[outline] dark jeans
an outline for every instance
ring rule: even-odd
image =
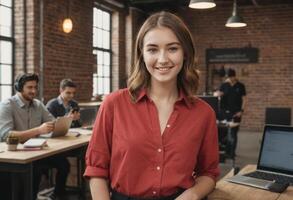
[[[232,128],[228,128],[227,126],[227,132],[225,138],[224,136],[222,136],[226,134],[222,134],[221,137],[223,138],[219,138],[221,143],[224,144],[226,144],[226,153],[230,158],[234,159],[235,157],[235,153],[237,148],[238,136],[239,126],[236,127]],[[241,117],[237,117],[233,116],[238,112],[231,112],[227,110],[222,110],[221,112],[221,116],[220,120],[224,120],[231,121],[238,123],[242,122],[241,121]],[[223,129],[220,130],[223,132]],[[229,130],[230,132],[229,134],[228,132]]]
[[[231,157],[232,158],[236,157],[235,156],[236,148],[237,150],[238,135],[239,126],[238,126],[234,128],[231,128],[231,150],[230,150],[229,154]]]
[[[54,193],[58,195],[61,195],[65,193],[65,190],[67,178],[70,170],[70,166],[69,162],[66,157],[59,155],[58,156],[46,158],[47,159],[37,161],[35,166],[36,166],[34,170],[34,197],[36,197],[36,195],[39,189],[39,185],[40,183],[41,177],[45,170],[52,168],[55,168],[56,170],[55,184]]]

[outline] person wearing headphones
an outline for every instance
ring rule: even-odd
[[[18,137],[20,142],[24,142],[29,139],[53,131],[54,127],[54,118],[41,101],[35,98],[37,94],[39,78],[37,74],[30,73],[26,74],[20,74],[16,79],[14,86],[16,94],[0,103],[0,142],[4,142],[9,135],[9,134],[13,134],[13,136]],[[56,196],[64,192],[66,180],[69,172],[69,165],[65,158],[54,156],[43,160],[37,161],[34,170],[33,180],[34,186],[33,184],[34,199],[36,198],[42,173],[41,165],[44,166],[57,169],[56,178],[56,184],[53,197],[48,199],[55,199]],[[5,186],[4,188],[0,187],[1,200],[3,195],[8,198],[3,199],[10,199],[9,193],[10,191],[9,184],[9,173],[2,173],[0,176],[0,184]]]

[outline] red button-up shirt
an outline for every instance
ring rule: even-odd
[[[85,177],[102,177],[110,180],[111,187],[115,190],[126,195],[143,198],[166,196],[177,192],[178,188],[191,188],[195,183],[193,173],[194,171],[196,176],[208,176],[214,179],[219,175],[218,160],[218,145],[216,121],[214,112],[206,103],[197,98],[194,103],[189,102],[183,92],[180,92],[180,97],[175,103],[173,112],[168,120],[167,125],[161,136],[158,114],[155,104],[147,95],[145,90],[142,90],[135,104],[130,100],[130,96],[127,89],[122,89],[107,96],[100,108],[96,119],[91,140],[86,155],[86,164]]]

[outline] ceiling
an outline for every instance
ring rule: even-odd
[[[129,6],[135,7],[144,11],[148,12],[165,9],[170,10],[176,10],[181,7],[188,7],[189,1],[191,0],[123,0],[123,2]],[[237,3],[240,6],[247,6],[251,5],[258,6],[270,5],[283,4],[292,4],[293,0],[238,0]],[[215,0],[216,5],[226,6],[230,6],[233,4],[233,0]]]

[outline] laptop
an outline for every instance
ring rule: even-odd
[[[64,136],[66,135],[70,127],[72,122],[72,118],[65,116],[63,117],[58,117],[55,122],[54,129],[53,131],[47,134],[41,134],[40,137],[45,138],[50,138]]]
[[[250,173],[239,175],[239,174],[230,178],[224,179],[227,181],[251,186],[263,189],[269,189],[269,185],[274,182],[278,183],[287,184],[293,185],[293,127],[288,126],[270,125],[265,125],[264,131],[256,170]]]
[[[97,108],[90,107],[88,108],[81,108],[80,111],[80,119],[82,123],[82,127],[80,128],[87,130],[91,130],[93,129],[93,125],[95,121],[96,117],[97,110],[95,109]]]

